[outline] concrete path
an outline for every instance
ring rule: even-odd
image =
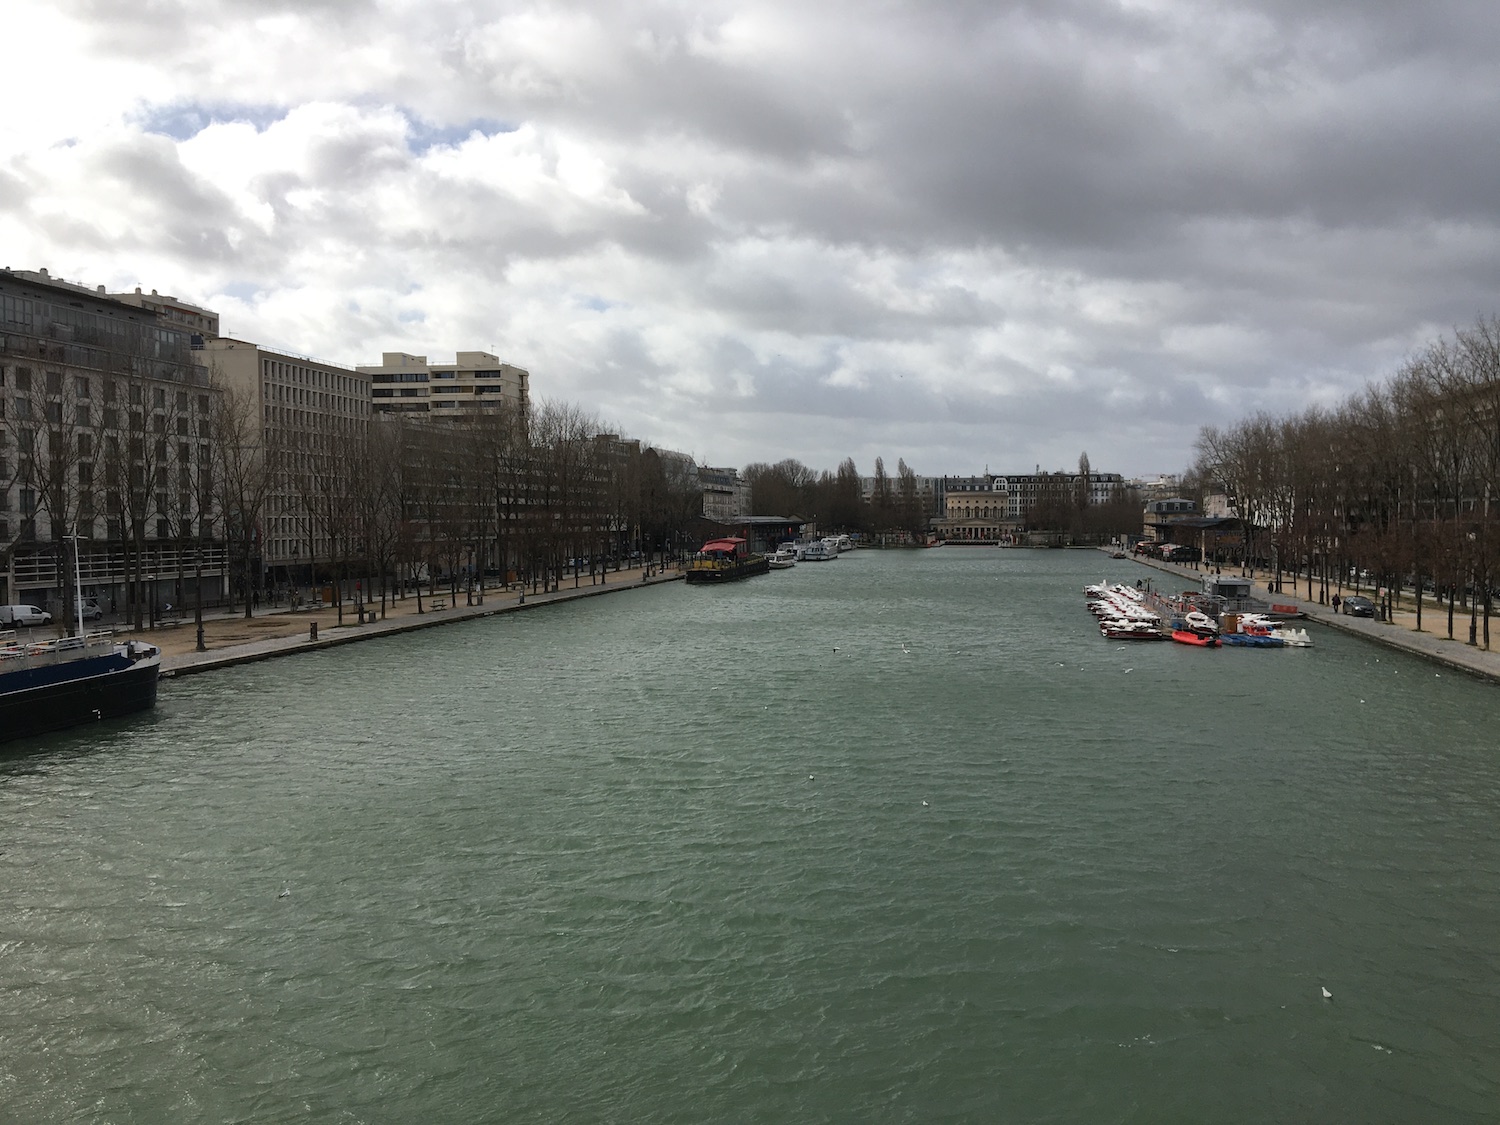
[[[1455,615],[1455,639],[1449,640],[1446,633],[1446,607],[1424,598],[1422,632],[1416,631],[1415,609],[1398,610],[1390,622],[1335,614],[1331,607],[1287,592],[1286,584],[1280,593],[1271,594],[1262,575],[1252,582],[1252,596],[1281,604],[1294,604],[1313,622],[1395,649],[1413,654],[1500,684],[1500,652],[1468,644],[1468,614]],[[1204,571],[1197,568],[1131,556],[1131,561],[1184,579],[1182,590],[1199,588]],[[1492,620],[1492,627],[1500,640],[1500,620]]]
[[[191,620],[168,632],[120,633],[162,645],[162,677],[181,676],[412,631],[607,594],[619,593],[683,579],[675,569],[646,578],[640,569],[610,572],[607,582],[590,585],[585,578],[576,590],[570,585],[545,594],[495,589],[485,591],[483,606],[463,604],[432,610],[432,600],[424,597],[424,612],[418,615],[414,596],[388,605],[386,619],[357,624],[355,611],[346,607],[343,626],[332,622],[330,610],[299,614],[283,607],[260,611],[248,622],[237,614],[213,614],[204,624],[216,633],[208,652],[194,652],[194,627]],[[264,627],[277,635],[224,644],[225,629],[242,629],[246,627]],[[318,640],[310,640],[311,624],[318,624]]]

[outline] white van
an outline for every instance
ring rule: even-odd
[[[14,627],[31,627],[49,624],[52,619],[50,614],[33,605],[16,604],[0,606],[0,625],[8,625]]]

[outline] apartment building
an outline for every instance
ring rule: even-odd
[[[203,369],[192,360],[192,334],[154,310],[39,271],[0,270],[0,600],[56,604],[70,582],[68,538],[79,536],[78,565],[84,591],[122,610],[129,600],[188,601],[185,587],[202,561],[206,598],[222,593],[226,564],[222,528],[213,511],[211,425],[215,394]]]
[[[355,370],[371,378],[371,409],[377,413],[418,413],[444,417],[458,417],[469,411],[494,409],[507,404],[523,412],[529,410],[529,371],[504,362],[489,352],[461,351],[451,364],[429,364],[427,356],[383,352],[381,365],[358,366]]]
[[[741,480],[737,468],[700,466],[697,473],[703,496],[703,517],[720,522],[727,522],[749,514],[751,488],[748,481]]]

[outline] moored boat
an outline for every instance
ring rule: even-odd
[[[33,736],[150,709],[156,701],[161,656],[157,646],[135,641],[116,643],[108,631],[31,643],[13,638],[0,638],[0,742]]]
[[[746,541],[742,538],[728,537],[709,541],[688,561],[684,576],[687,583],[695,584],[723,583],[769,572],[770,566],[766,556],[748,553]]]
[[[1216,633],[1208,633],[1186,628],[1173,628],[1171,636],[1174,642],[1201,647],[1219,647],[1221,642],[1220,636]]]

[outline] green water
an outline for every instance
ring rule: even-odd
[[[1096,553],[948,550],[857,554],[719,589],[660,586],[166,683],[154,716],[31,745],[0,762],[0,1120],[20,1122],[1263,1122],[1494,1122],[1500,1102],[1500,764],[1496,688],[1314,628],[1314,650],[1212,650],[1102,642],[1081,605],[1084,582],[1142,573]]]

